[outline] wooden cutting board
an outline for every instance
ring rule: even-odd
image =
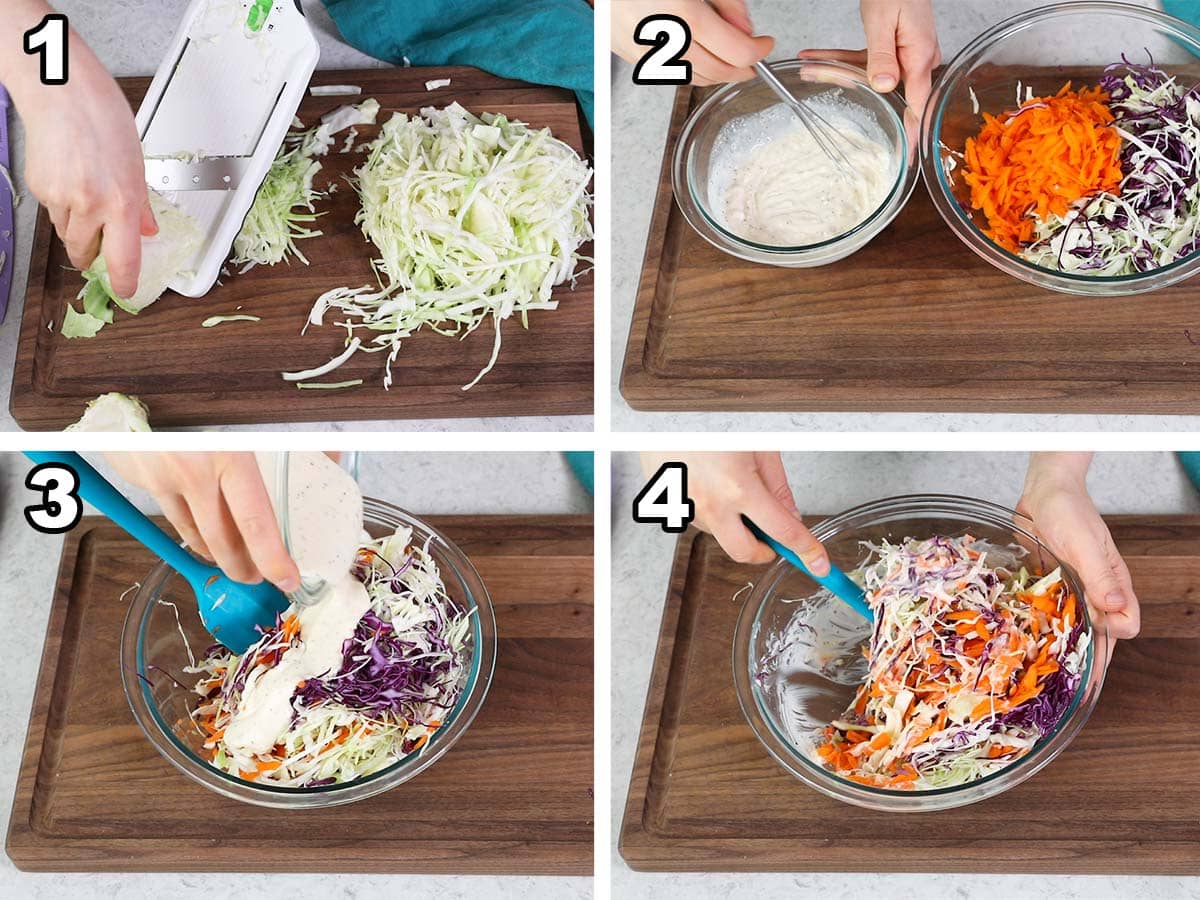
[[[315,298],[333,287],[373,284],[370,261],[377,253],[352,220],[359,208],[356,192],[343,179],[366,159],[361,153],[339,153],[344,131],[322,163],[315,185],[338,184],[337,191],[318,205],[323,236],[297,242],[311,265],[296,260],[225,277],[201,300],[169,293],[135,317],[122,312],[94,338],[66,340],[58,333],[67,301],[73,301],[82,284],[43,209],[39,210],[10,403],[13,417],[25,429],[60,429],[80,418],[88,401],[107,391],[137,395],[149,408],[152,427],[198,425],[491,416],[591,414],[593,407],[593,280],[590,274],[555,291],[560,309],[530,313],[528,331],[514,318],[504,323],[502,348],[496,367],[470,391],[461,390],[489,360],[495,335],[489,321],[463,341],[424,330],[406,341],[393,367],[394,382],[390,392],[382,389],[383,354],[362,354],[323,380],[365,380],[359,387],[339,390],[299,390],[279,373],[320,366],[344,349],[344,331],[328,325],[299,334]],[[590,158],[590,136],[571,92],[500,79],[471,68],[396,68],[316,72],[312,84],[360,84],[362,97],[305,97],[298,114],[310,128],[325,111],[372,96],[381,103],[380,124],[396,110],[415,114],[421,107],[459,102],[474,112],[497,111],[551,132]],[[260,323],[235,322],[202,329],[201,322],[212,315],[236,313],[260,315]],[[151,79],[133,78],[119,80],[135,109]],[[377,135],[379,126],[359,126],[358,148]],[[450,77],[451,86],[426,92],[426,80]]]
[[[940,218],[921,181],[901,214],[863,250],[833,265],[811,269],[786,269],[740,261],[713,248],[692,230],[674,203],[670,175],[672,155],[685,119],[709,92],[685,87],[677,92],[621,379],[621,392],[634,409],[673,411],[853,411],[1200,414],[1200,282],[1194,280],[1146,295],[1112,299],[1069,296],[1030,286],[992,267],[968,249]]]
[[[521,874],[592,874],[593,840],[593,599],[592,524],[590,516],[456,516],[428,520],[459,545],[476,566],[495,606],[499,640],[494,681],[477,719],[441,760],[412,780],[372,799],[330,809],[281,812],[228,800],[189,780],[158,754],[135,724],[122,690],[117,651],[127,604],[119,599],[122,591],[145,577],[154,559],[106,520],[84,518],[65,543],[8,834],[7,853],[20,869],[38,871],[202,871]]]
[[[826,797],[791,776],[768,755],[747,724],[734,693],[731,668],[732,634],[741,605],[730,598],[764,570],[731,562],[710,537],[689,531],[678,544],[621,833],[620,852],[633,869],[659,871],[795,871],[1200,874],[1200,758],[1196,723],[1200,718],[1200,516],[1123,516],[1107,519],[1117,544],[1129,565],[1142,607],[1142,630],[1138,639],[1119,644],[1096,711],[1069,748],[1045,769],[1006,794],[966,807],[937,813],[888,814],[857,808]]]

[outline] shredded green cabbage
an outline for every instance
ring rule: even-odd
[[[323,166],[314,158],[326,155],[333,141],[333,134],[352,125],[374,123],[380,105],[373,98],[354,106],[342,106],[328,113],[317,126],[306,131],[290,131],[261,186],[234,242],[232,262],[246,271],[256,265],[274,265],[292,254],[307,265],[308,261],[296,245],[295,241],[322,235],[322,231],[309,227],[322,214],[315,211],[314,203],[324,197],[324,193],[313,188],[313,179]]]
[[[384,387],[391,387],[391,367],[405,339],[426,326],[443,335],[464,337],[490,318],[496,330],[491,359],[464,390],[476,384],[495,364],[501,344],[500,322],[518,313],[525,328],[530,310],[557,308],[553,287],[578,278],[579,248],[593,237],[589,219],[591,170],[572,148],[545,129],[538,131],[494,113],[476,117],[456,102],[444,109],[424,108],[418,117],[396,112],[368,148],[368,159],[355,173],[362,206],[356,221],[381,254],[374,264],[381,286],[340,287],[319,296],[310,313],[309,324],[322,325],[326,312],[337,309],[349,336],[364,330],[363,352],[386,352]]]
[[[257,316],[240,314],[236,315],[218,315],[209,317],[202,322],[201,326],[205,328],[215,327],[217,325],[228,322],[243,321],[257,322],[261,321],[261,317]]]
[[[296,384],[297,389],[340,389],[358,386],[364,384],[363,379],[356,379],[338,382],[301,382]]]

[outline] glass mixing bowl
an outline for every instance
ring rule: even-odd
[[[1161,12],[1129,4],[1105,1],[1054,4],[1016,15],[977,37],[948,64],[936,83],[923,116],[921,140],[921,171],[934,204],[953,232],[974,252],[999,269],[1026,282],[1063,293],[1112,296],[1131,295],[1174,284],[1192,276],[1200,267],[1200,251],[1158,269],[1132,275],[1101,276],[1066,273],[1036,265],[997,245],[983,233],[988,224],[983,214],[970,208],[970,189],[961,178],[962,160],[951,153],[962,153],[967,139],[978,133],[984,112],[998,115],[1016,107],[1018,83],[1038,96],[1056,93],[1069,79],[1076,88],[1096,85],[1105,67],[1126,57],[1133,63],[1145,64],[1147,51],[1156,63],[1186,87],[1200,81],[1200,29]]]
[[[491,683],[496,655],[496,625],[490,598],[473,565],[453,543],[427,524],[391,504],[364,497],[364,528],[374,539],[390,534],[401,524],[412,528],[414,543],[432,536],[428,551],[438,565],[450,598],[461,610],[475,610],[466,663],[466,684],[457,704],[420,752],[411,753],[379,772],[351,782],[308,788],[286,788],[264,785],[234,777],[209,765],[200,737],[190,725],[189,712],[199,697],[190,690],[196,678],[180,671],[189,663],[183,635],[195,654],[212,644],[212,638],[201,624],[192,592],[185,581],[161,562],[154,567],[134,596],[125,620],[121,642],[121,671],[124,690],[135,719],[155,749],[187,776],[221,795],[257,805],[289,809],[325,807],[367,799],[409,780],[438,760],[465,732],[480,709]],[[137,674],[151,674],[152,687]]]
[[[803,751],[813,734],[794,722],[821,726],[840,716],[853,701],[860,678],[838,677],[861,660],[861,648],[869,637],[869,624],[826,592],[824,601],[835,606],[816,639],[822,658],[811,660],[813,670],[786,675],[791,702],[786,710],[781,702],[782,677],[776,672],[760,679],[760,662],[769,652],[770,641],[784,630],[796,610],[795,599],[818,596],[821,587],[790,564],[779,559],[756,583],[737,620],[733,645],[733,674],[738,700],[756,736],[775,759],[795,777],[828,796],[854,805],[890,812],[940,810],[970,804],[998,794],[1028,779],[1063,752],[1083,725],[1098,701],[1108,661],[1107,630],[1088,608],[1077,575],[1039,542],[1030,520],[1009,509],[989,502],[948,495],[916,495],[886,499],[860,506],[817,524],[811,530],[827,549],[833,562],[848,572],[859,567],[869,554],[860,542],[969,534],[999,545],[1021,544],[1029,552],[1023,562],[1032,573],[1045,574],[1059,566],[1079,601],[1091,639],[1080,687],[1060,722],[1027,755],[994,774],[963,785],[926,791],[906,791],[871,787],[842,778]],[[827,647],[841,643],[844,650],[838,661],[826,657]]]
[[[774,92],[760,79],[725,85],[706,99],[689,117],[676,144],[673,165],[673,187],[676,200],[686,220],[707,241],[726,253],[749,261],[787,267],[809,267],[830,264],[859,250],[893,220],[910,196],[916,180],[915,151],[904,126],[907,107],[897,93],[879,94],[870,88],[864,69],[834,61],[793,60],[771,63],[769,68],[801,102],[817,98],[851,106],[877,139],[888,148],[895,171],[894,181],[882,204],[864,220],[845,233],[819,243],[796,246],[773,246],[744,239],[725,227],[721,197],[710,195],[714,171],[729,163],[724,154],[728,140],[743,118],[781,104]]]

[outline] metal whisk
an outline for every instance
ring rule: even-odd
[[[848,177],[852,172],[852,166],[849,160],[838,146],[839,135],[835,127],[807,104],[797,99],[775,75],[764,62],[760,61],[753,66],[758,75],[792,111],[807,129],[823,152],[838,168],[841,174]]]

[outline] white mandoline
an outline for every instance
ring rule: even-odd
[[[296,0],[192,0],[137,113],[136,121],[147,163],[148,183],[194,219],[206,237],[189,267],[189,274],[173,281],[169,287],[185,296],[201,297],[213,286],[245,217],[289,129],[319,58],[319,47]],[[156,158],[205,159],[216,157],[222,171],[234,173],[226,188],[215,189],[163,190],[162,179],[150,176]]]

